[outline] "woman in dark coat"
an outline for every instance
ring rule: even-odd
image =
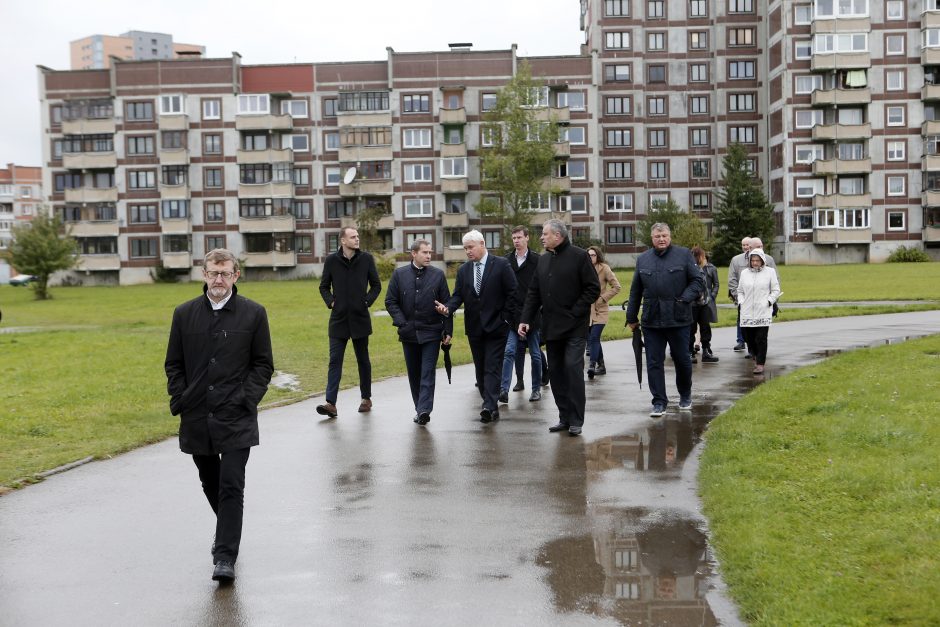
[[[702,354],[702,363],[717,363],[720,359],[713,355],[711,348],[711,324],[717,322],[717,311],[716,298],[719,288],[719,281],[716,267],[708,261],[705,251],[700,247],[696,246],[691,251],[697,264],[702,270],[705,286],[705,290],[700,294],[699,298],[693,306],[693,321],[690,329],[689,350],[694,364],[696,360],[694,348],[695,338],[697,327],[700,335]]]

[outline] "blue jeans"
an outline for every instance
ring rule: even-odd
[[[588,340],[588,345],[590,352],[590,362],[593,363],[602,362],[604,358],[600,339],[604,328],[606,325],[603,323],[593,323],[590,329],[590,334]]]
[[[329,354],[328,377],[325,399],[328,403],[335,404],[338,394],[342,373],[344,357],[348,339],[329,337]],[[368,336],[362,338],[352,339],[353,346],[357,362],[360,381],[361,398],[366,399],[371,398],[371,364],[368,349]]]
[[[667,343],[675,366],[676,376],[676,383],[681,401],[691,399],[692,383],[692,369],[691,358],[688,348],[690,326],[658,328],[643,327],[647,365],[647,377],[653,405],[668,406],[666,391],[664,362]]]
[[[517,346],[526,341],[530,354],[531,362],[531,389],[536,390],[540,388],[542,377],[542,364],[539,332],[535,330],[528,333],[524,340],[514,330],[508,333],[505,349],[502,371],[501,390],[509,390],[514,366]]]

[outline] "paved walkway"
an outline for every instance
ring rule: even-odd
[[[648,390],[637,386],[628,340],[605,344],[609,374],[588,383],[588,419],[581,439],[547,433],[556,416],[550,390],[540,403],[528,403],[528,391],[513,393],[499,423],[479,424],[471,365],[455,368],[452,386],[439,376],[437,407],[426,430],[414,426],[406,381],[397,377],[374,385],[375,411],[357,415],[357,390],[340,393],[338,420],[325,421],[313,411],[320,398],[261,413],[261,442],[249,461],[244,535],[236,585],[220,589],[210,578],[213,520],[199,488],[194,466],[172,440],[78,468],[0,498],[0,625],[460,625],[735,624],[739,622],[716,574],[696,493],[695,478],[701,435],[707,423],[757,383],[748,360],[731,351],[734,329],[717,329],[714,337],[720,364],[695,366],[694,409],[682,416],[673,405],[663,420],[650,420]],[[940,315],[934,311],[777,324],[771,329],[767,377],[776,376],[840,350],[940,332]]]

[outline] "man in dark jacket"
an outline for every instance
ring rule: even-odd
[[[396,269],[392,274],[386,293],[385,305],[399,336],[403,349],[408,377],[415,408],[414,422],[423,426],[430,422],[435,390],[437,362],[442,342],[446,345],[450,344],[453,326],[452,318],[437,313],[434,302],[446,302],[450,296],[445,273],[431,265],[431,242],[418,238],[411,246],[412,263]]]
[[[642,328],[644,336],[647,364],[647,377],[652,399],[651,417],[659,417],[664,414],[668,403],[666,393],[664,363],[667,342],[675,365],[680,410],[691,410],[692,374],[691,356],[688,349],[693,304],[704,290],[704,282],[700,268],[695,262],[689,249],[671,244],[671,230],[665,223],[656,223],[650,228],[653,247],[639,256],[631,286],[626,315],[628,324],[634,331],[640,322],[638,318],[641,301],[643,308]]]
[[[316,412],[334,419],[338,414],[336,405],[347,344],[351,338],[357,362],[360,381],[361,402],[357,411],[366,412],[371,411],[371,363],[368,350],[368,340],[373,330],[369,309],[381,292],[381,284],[372,254],[360,250],[359,232],[353,227],[343,227],[340,237],[341,248],[328,256],[325,261],[319,291],[326,305],[331,311],[329,326],[329,355],[328,378],[324,404],[317,405]]]
[[[539,332],[540,314],[532,321],[527,338],[523,338],[517,333],[522,305],[525,301],[528,288],[539,262],[540,255],[528,248],[529,234],[525,226],[516,226],[512,231],[513,250],[504,257],[509,261],[517,282],[516,300],[519,305],[516,309],[516,314],[510,322],[510,328],[505,347],[499,398],[500,403],[508,403],[508,393],[514,365],[517,373],[518,383],[514,390],[524,388],[521,376],[524,366],[525,347],[528,346],[532,371],[531,375],[532,389],[529,400],[534,402],[541,399],[542,364]]]
[[[463,246],[469,260],[458,269],[454,292],[446,303],[436,302],[437,311],[443,315],[452,315],[461,305],[465,306],[464,317],[465,327],[475,367],[477,385],[483,399],[481,422],[488,423],[499,419],[498,396],[505,343],[515,306],[516,280],[506,259],[488,253],[482,233],[473,230],[463,235]]]
[[[265,393],[273,371],[272,349],[266,312],[262,306],[237,294],[235,284],[239,276],[238,261],[229,250],[217,249],[207,254],[204,261],[205,295],[178,306],[173,315],[165,363],[171,413],[181,416],[179,439],[181,451],[192,455],[206,496],[217,518],[213,557],[215,565],[213,579],[222,582],[234,580],[234,565],[238,555],[242,528],[245,470],[251,447],[259,444],[257,408]]]
[[[544,222],[541,239],[542,243],[548,252],[541,257],[535,274],[532,278],[518,328],[519,335],[526,337],[540,309],[542,314],[541,328],[551,366],[550,379],[554,399],[559,411],[559,422],[548,430],[552,432],[566,431],[573,437],[581,434],[585,416],[584,360],[586,343],[589,332],[591,306],[600,294],[599,280],[586,251],[570,243],[566,225],[560,220],[553,219]]]

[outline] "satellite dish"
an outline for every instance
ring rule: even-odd
[[[356,177],[357,173],[357,170],[355,166],[351,166],[346,172],[343,179],[344,184],[351,184]]]

